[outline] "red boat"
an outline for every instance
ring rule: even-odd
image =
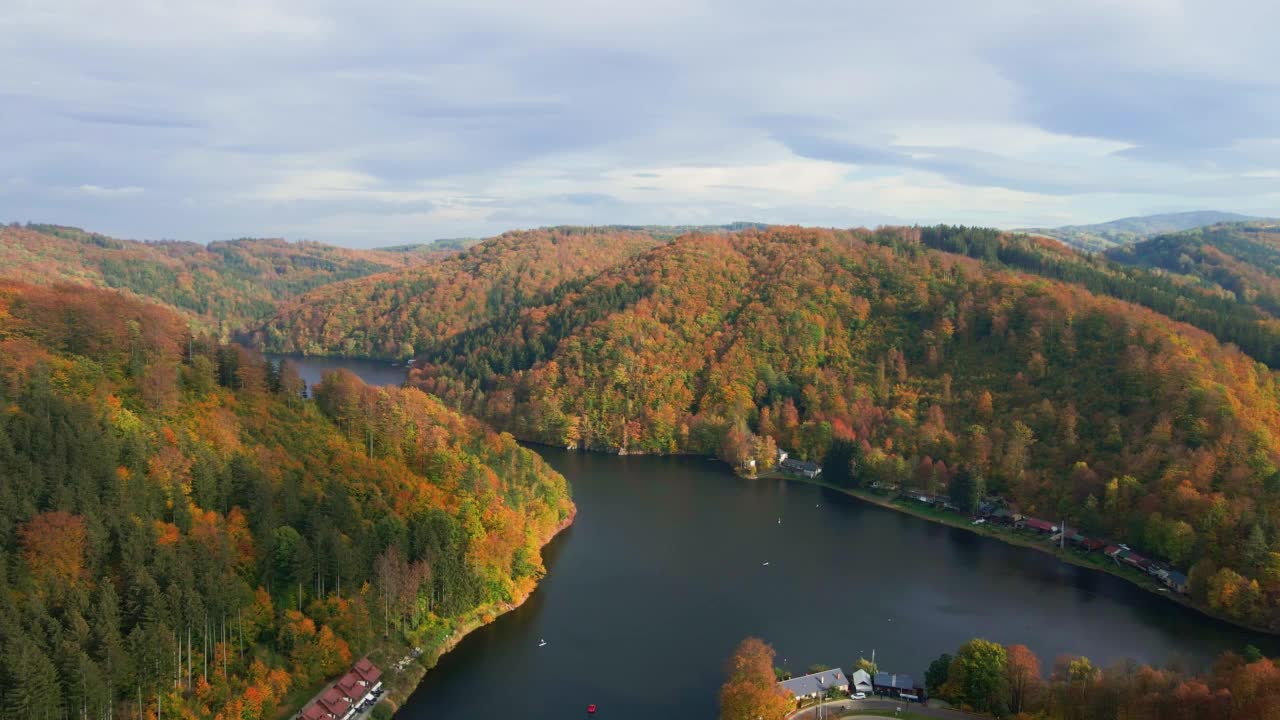
[[[587,707],[588,714],[595,714],[598,707],[594,704],[589,704]]]

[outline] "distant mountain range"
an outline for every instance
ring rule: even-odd
[[[1091,251],[1103,251],[1113,247],[1135,243],[1157,235],[1224,223],[1242,222],[1263,219],[1257,217],[1218,211],[1192,211],[1123,218],[1103,223],[1084,225],[1070,225],[1053,228],[1025,228],[1020,231],[1054,238],[1080,249]]]

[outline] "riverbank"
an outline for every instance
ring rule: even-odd
[[[371,661],[383,670],[383,694],[379,704],[386,704],[393,713],[398,712],[426,675],[444,655],[453,650],[466,636],[523,605],[537,590],[537,585],[511,602],[488,605],[476,608],[462,616],[448,620],[453,629],[429,646],[422,648],[420,654],[414,655],[415,648],[403,640],[378,642],[367,654]],[[572,525],[576,517],[576,509],[540,544],[543,549]],[[282,706],[276,713],[276,718],[288,718],[297,713],[301,705],[295,701]],[[396,669],[402,662],[401,669]]]
[[[452,650],[469,634],[523,605],[537,590],[536,584],[530,591],[510,602],[476,608],[461,619],[459,625],[437,645],[431,648],[425,648],[421,656],[406,664],[405,669],[384,680],[386,692],[381,702],[389,704],[393,712],[397,712],[417,687],[430,669],[434,668],[440,658]],[[576,510],[541,543],[542,549],[573,524],[576,514]],[[400,658],[406,656],[410,649],[406,646],[401,649]],[[389,668],[395,661],[394,656],[388,663],[379,666]]]
[[[939,510],[911,501],[865,489],[840,487],[815,478],[811,479],[773,471],[758,476],[760,480],[783,479],[811,484],[842,493],[878,506],[1000,541],[1007,544],[1031,549],[1051,555],[1062,561],[1073,565],[1103,572],[1124,580],[1144,590],[1188,608],[1208,617],[1249,631],[1271,636],[1280,634],[1262,627],[1241,622],[1223,615],[1185,595],[1172,592],[1145,573],[1119,564],[1097,552],[1086,552],[1072,546],[1061,548],[1049,543],[1041,535],[1034,535],[991,523],[973,525],[968,517],[944,510]]]

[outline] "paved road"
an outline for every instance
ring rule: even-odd
[[[981,716],[954,710],[901,701],[877,699],[855,700],[847,699],[825,703],[822,707],[822,715],[817,715],[818,708],[808,708],[791,716],[787,720],[816,720],[820,717],[824,719],[829,718],[834,719],[860,710],[893,711],[898,708],[941,720],[974,720]]]

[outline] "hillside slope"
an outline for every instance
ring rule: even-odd
[[[1094,293],[1138,304],[1211,333],[1221,341],[1234,344],[1251,357],[1273,368],[1280,368],[1280,321],[1244,295],[1237,295],[1188,277],[1172,274],[1158,267],[1144,266],[1122,249],[1104,254],[1079,252],[1050,239],[981,228],[936,226],[915,229],[912,236],[927,247],[979,259],[992,268],[1011,269],[1078,285]]]
[[[1116,261],[1160,270],[1199,286],[1208,292],[1220,294],[1233,300],[1254,306],[1273,318],[1280,318],[1280,225],[1269,223],[1236,223],[1219,225],[1160,236],[1129,246],[1108,251],[1107,256]]]
[[[994,268],[972,259],[925,249],[919,229],[840,232],[790,228],[725,236],[687,236],[604,272],[580,289],[427,348],[411,382],[528,440],[613,451],[713,453],[740,467],[769,463],[775,446],[820,460],[836,438],[856,439],[863,453],[861,480],[905,478],[931,492],[946,487],[958,465],[971,468],[1028,512],[1066,517],[1089,531],[1120,538],[1181,565],[1195,565],[1198,597],[1244,619],[1279,623],[1280,574],[1268,575],[1277,532],[1270,519],[1280,511],[1280,386],[1267,368],[1202,332],[1145,309],[1070,285]],[[1237,538],[1257,536],[1258,544],[1244,548]]]
[[[1053,228],[1030,228],[1021,231],[1058,239],[1076,248],[1092,251],[1100,251],[1141,241],[1155,235],[1175,232],[1222,223],[1249,221],[1256,219],[1249,216],[1219,211],[1194,211],[1123,218],[1107,222],[1088,225],[1072,225]]]
[[[279,302],[324,284],[412,266],[443,257],[455,250],[446,247],[410,246],[389,250],[355,250],[308,242],[292,243],[277,239],[247,239],[201,244],[173,241],[146,243],[112,238],[74,228],[48,225],[0,226],[0,278],[35,283],[65,282],[126,290],[138,296],[155,300],[191,315],[202,327],[234,329],[270,314]]]
[[[187,336],[185,320],[173,312],[107,291],[67,285],[49,287],[5,282],[0,285],[0,710],[3,717],[133,717],[138,702],[150,717],[162,703],[165,717],[278,718],[277,706],[292,694],[304,697],[388,634],[392,640],[432,648],[461,624],[527,594],[542,571],[539,548],[573,513],[565,481],[534,454],[414,389],[373,389],[344,372],[325,378],[313,402],[300,399],[301,381],[239,348]]]
[[[528,305],[544,302],[543,295],[569,282],[581,282],[663,242],[658,234],[641,231],[587,228],[556,228],[506,233],[439,262],[321,288],[296,299],[251,334],[254,343],[273,352],[407,359],[434,343]]]

